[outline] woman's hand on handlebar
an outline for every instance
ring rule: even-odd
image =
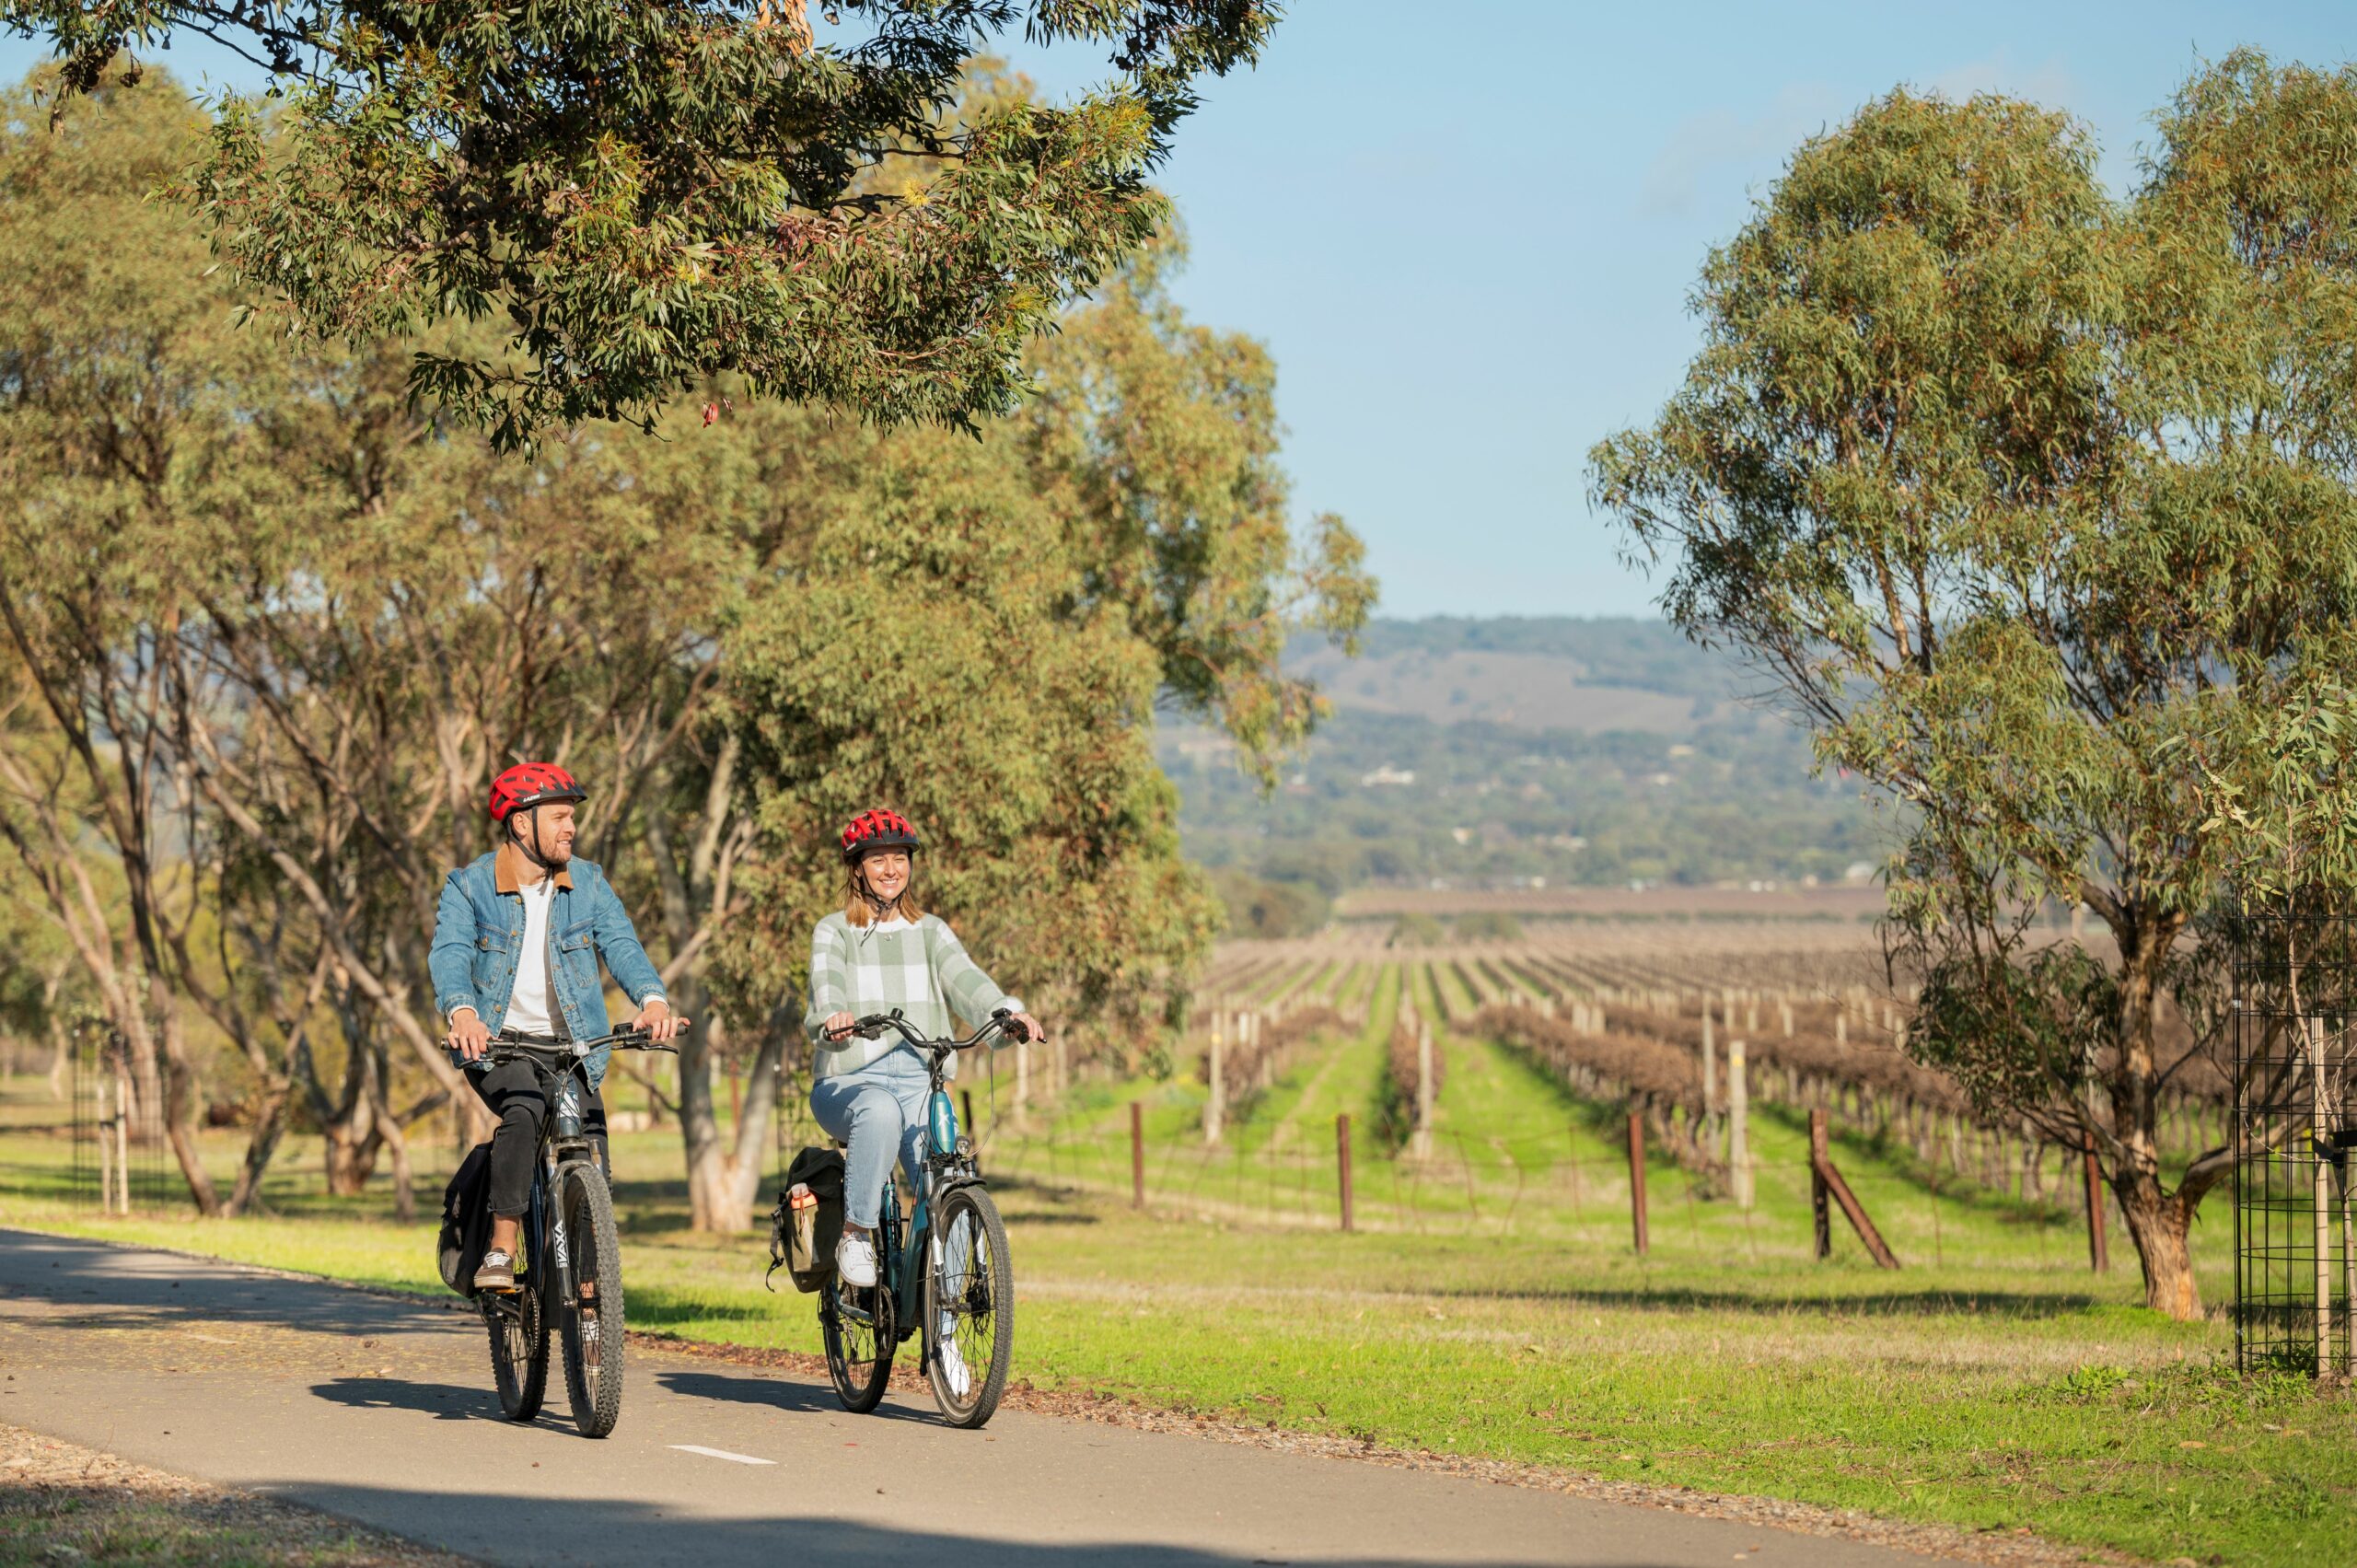
[[[830,1040],[841,1040],[848,1038],[855,1028],[858,1021],[856,1016],[847,1011],[831,1014],[822,1023],[821,1031],[825,1038]]]
[[[1029,1013],[1014,1013],[1002,1019],[1004,1029],[1009,1039],[1018,1043],[1045,1041],[1046,1034],[1043,1026]]]
[[[487,1048],[490,1037],[489,1030],[472,1007],[461,1007],[450,1016],[448,1032],[444,1042],[447,1048],[456,1051],[468,1063],[481,1058]]]

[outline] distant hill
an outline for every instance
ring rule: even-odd
[[[1360,656],[1348,658],[1321,640],[1302,637],[1287,651],[1287,668],[1318,681],[1339,709],[1415,714],[1444,726],[1478,720],[1531,729],[1562,729],[1591,733],[1624,730],[1660,735],[1688,734],[1726,704],[1763,690],[1763,680],[1725,655],[1704,651],[1662,621],[1628,619],[1436,618],[1423,621],[1378,621],[1369,627]]]
[[[1329,899],[1351,889],[1840,881],[1879,856],[1879,823],[1852,781],[1811,778],[1807,737],[1749,696],[1764,686],[1758,674],[1651,620],[1444,619],[1374,622],[1356,660],[1306,639],[1289,650],[1287,667],[1318,681],[1336,709],[1275,795],[1264,797],[1237,772],[1225,739],[1195,726],[1167,727],[1160,738],[1163,761],[1182,793],[1181,827],[1190,852],[1208,864],[1269,879],[1314,884]]]

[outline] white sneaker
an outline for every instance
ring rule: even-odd
[[[971,1376],[954,1341],[944,1338],[938,1342],[935,1358],[936,1367],[943,1377],[952,1400],[963,1400],[971,1385]]]
[[[847,1229],[840,1239],[835,1257],[838,1275],[843,1283],[856,1288],[872,1287],[877,1281],[877,1254],[870,1236],[865,1233],[855,1233]]]

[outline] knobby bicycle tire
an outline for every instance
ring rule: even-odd
[[[619,1243],[610,1189],[601,1172],[589,1161],[573,1161],[557,1173],[556,1223],[564,1225],[572,1260],[575,1298],[559,1312],[566,1388],[575,1425],[584,1436],[601,1439],[611,1432],[619,1420],[624,1375],[625,1318]]]
[[[879,1270],[879,1283],[869,1287],[846,1287],[838,1278],[828,1281],[820,1289],[819,1312],[830,1378],[842,1405],[853,1413],[867,1413],[878,1404],[888,1387],[897,1344],[892,1295]],[[865,1325],[845,1317],[840,1309],[845,1302],[871,1317]]]
[[[981,1427],[996,1411],[1007,1380],[1012,1350],[1014,1310],[1012,1271],[1004,1225],[988,1191],[976,1184],[954,1188],[939,1203],[928,1246],[924,1306],[928,1343],[937,1343],[945,1314],[951,1318],[951,1336],[969,1372],[968,1386],[962,1394],[952,1391],[936,1353],[929,1361],[930,1381],[937,1407],[950,1425],[970,1429]]]
[[[538,1281],[526,1282],[517,1301],[517,1316],[512,1318],[485,1304],[482,1309],[488,1328],[494,1380],[503,1413],[511,1421],[527,1423],[536,1418],[544,1401],[549,1359],[548,1328],[540,1305]]]

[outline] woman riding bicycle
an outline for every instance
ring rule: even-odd
[[[913,856],[922,846],[908,820],[892,811],[875,808],[853,819],[841,833],[847,884],[845,907],[818,923],[812,943],[807,1027],[817,1046],[810,1107],[821,1128],[846,1145],[845,1227],[835,1260],[842,1282],[861,1289],[876,1283],[877,1266],[874,1237],[882,1190],[896,1153],[912,1185],[922,1187],[929,1080],[926,1061],[895,1032],[872,1040],[852,1037],[859,1016],[900,1009],[916,1030],[932,1039],[955,1033],[952,1013],[981,1021],[1001,1008],[1013,1013],[1031,1040],[1045,1038],[1040,1026],[975,964],[946,923],[920,910],[911,891]]]

